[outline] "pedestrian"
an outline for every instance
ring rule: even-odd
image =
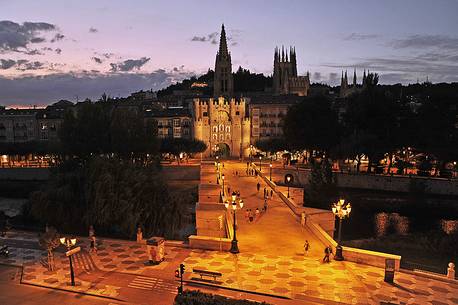
[[[264,198],[264,212],[268,211],[267,210],[267,198]]]
[[[95,236],[95,231],[93,225],[90,225],[89,228],[89,238],[92,238],[90,237]]]
[[[259,192],[260,188],[260,184],[258,181],[257,186],[257,192]]]
[[[224,170],[224,162],[222,162],[222,167]]]
[[[258,220],[260,215],[260,211],[259,208],[256,208],[255,215],[255,220],[257,221]]]
[[[273,191],[271,188],[270,193],[270,197],[272,200],[273,196]]]
[[[304,253],[307,257],[308,253],[309,249],[310,249],[310,245],[307,239],[304,244]]]
[[[231,189],[228,185],[227,190],[227,194],[230,194],[230,191]]]
[[[256,170],[255,172],[255,176],[257,177],[258,176],[258,172]]]
[[[266,198],[266,191],[267,193],[265,186],[263,192],[264,190],[264,194],[263,197]]]
[[[96,243],[96,238],[94,234],[91,238],[90,248],[90,252],[96,253],[97,252]]]
[[[140,226],[138,226],[137,229],[137,243],[142,243],[143,239],[143,235],[142,230]]]
[[[253,211],[252,213],[251,209],[249,209],[249,221],[250,223],[253,222]]]
[[[238,171],[235,171],[235,175],[238,176]]]
[[[329,263],[329,248],[327,247],[325,247],[324,252],[325,254],[322,261],[324,262],[322,263],[327,263],[325,262]]]

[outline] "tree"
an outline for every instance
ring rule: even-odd
[[[399,105],[390,93],[377,86],[378,78],[378,74],[369,74],[367,78],[367,86],[361,93],[351,96],[348,102],[346,113],[344,117],[345,125],[345,135],[342,139],[351,139],[354,145],[353,149],[356,153],[355,158],[363,154],[368,157],[368,172],[371,172],[372,166],[378,164],[380,160],[384,157],[385,153],[390,152],[398,146],[397,141],[397,134],[399,131],[398,119],[399,109]]]
[[[179,162],[181,153],[184,153],[192,155],[198,153],[203,152],[207,149],[207,145],[202,141],[196,139],[174,138],[165,138],[161,140],[161,144],[160,153],[168,153],[173,155]]]
[[[47,251],[47,262],[48,270],[53,271],[54,269],[54,257],[53,253],[54,249],[58,247],[60,245],[60,241],[59,239],[60,237],[57,231],[54,227],[49,227],[51,228],[47,228],[47,231],[39,236],[39,245]]]
[[[257,149],[258,149],[265,152],[274,153],[279,152],[277,151],[287,150],[288,148],[287,144],[284,138],[275,138],[271,139],[261,140],[256,141],[255,145]]]
[[[153,125],[153,121],[144,122],[142,113],[139,113],[128,109],[116,108],[113,112],[110,127],[111,152],[116,154],[121,158],[126,159],[139,158],[145,162],[147,155],[153,155],[157,154],[158,148],[158,143],[155,134],[155,126]]]
[[[288,112],[284,122],[284,133],[286,141],[292,148],[300,150],[315,150],[328,154],[331,150],[339,142],[339,127],[338,118],[336,112],[332,109],[330,100],[323,96],[308,97],[300,103],[291,107]]]

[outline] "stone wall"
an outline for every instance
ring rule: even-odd
[[[424,184],[426,187],[426,192],[430,194],[441,195],[447,195],[458,196],[458,180],[456,179],[452,180],[440,178],[432,178],[412,176],[401,176],[393,175],[393,176],[369,174],[354,174],[335,172],[338,187],[345,188],[363,189],[398,192],[409,192],[411,181]],[[273,171],[273,180],[277,183],[284,184],[284,178],[286,174],[291,174],[295,185],[305,186],[309,184],[310,175],[311,171],[307,169],[297,169],[290,167],[285,169],[279,168],[275,168]]]

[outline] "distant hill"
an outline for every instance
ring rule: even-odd
[[[244,69],[240,66],[237,71],[233,73],[234,83],[234,90],[236,93],[251,92],[261,92],[272,87],[272,77],[261,74],[251,73],[248,69]],[[166,88],[162,89],[157,92],[157,96],[160,97],[171,95],[174,91],[181,90],[197,90],[201,91],[206,95],[212,95],[213,89],[214,71],[209,69],[206,73],[198,77],[194,76],[181,82],[171,85]],[[205,84],[206,86],[199,86]],[[194,83],[195,87],[192,87]]]

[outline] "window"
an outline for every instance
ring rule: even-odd
[[[224,125],[220,124],[222,125],[219,125],[219,131],[222,132],[224,131]]]
[[[224,141],[224,136],[222,133],[220,136],[220,141]]]
[[[217,139],[217,134],[213,134],[212,137],[212,139],[216,141]]]
[[[216,133],[218,132],[218,127],[216,126],[213,127],[213,132]]]
[[[226,133],[230,133],[230,126],[226,126]]]
[[[236,114],[237,116],[241,114],[240,113],[239,111],[236,111]]]
[[[203,112],[203,116],[206,117],[208,116],[208,112]]]
[[[180,125],[180,119],[173,119],[173,126],[175,127],[179,127]]]
[[[226,134],[226,140],[230,140],[230,134]]]

